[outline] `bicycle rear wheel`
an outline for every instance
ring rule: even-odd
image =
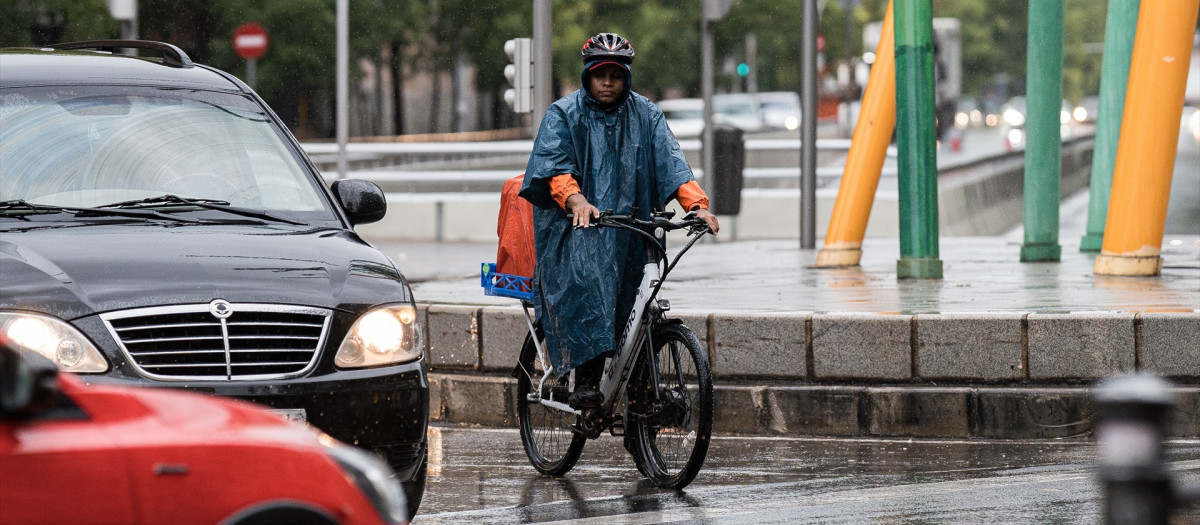
[[[557,476],[562,476],[571,470],[580,457],[586,438],[574,430],[577,418],[572,414],[545,406],[538,402],[537,386],[543,372],[532,337],[527,335],[520,357],[520,365],[517,375],[517,405],[520,433],[524,449],[532,465],[542,474]],[[540,396],[543,400],[552,395],[554,399],[565,403],[569,395],[566,377],[558,381],[550,382],[542,388]],[[545,341],[539,329],[540,344],[544,347]],[[531,400],[530,392],[535,394]]]
[[[714,405],[711,371],[706,353],[694,333],[684,325],[674,324],[655,329],[652,340],[654,348],[639,360],[638,378],[630,395],[631,444],[640,460],[639,469],[659,488],[682,489],[692,482],[705,460],[711,436]],[[651,374],[650,366],[657,374]]]

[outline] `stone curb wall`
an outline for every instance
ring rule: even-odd
[[[712,431],[719,434],[783,436],[873,437],[937,437],[941,439],[997,439],[1012,440],[1067,439],[1091,436],[1093,411],[1088,387],[970,387],[809,385],[797,386],[761,385],[719,385],[715,387],[716,412]],[[516,380],[504,376],[471,374],[431,374],[430,379],[430,413],[431,421],[484,427],[516,427]],[[1200,437],[1200,387],[1176,388],[1177,403],[1168,427],[1169,437]]]
[[[1149,313],[1095,312],[1080,314],[737,314],[679,315],[708,349],[716,384],[715,432],[754,435],[1031,439],[1085,437],[1090,434],[1092,412],[1088,385],[1105,376],[1132,371],[1154,372],[1176,382],[1179,399],[1170,427],[1171,436],[1200,437],[1200,326],[1200,313]],[[421,305],[420,312],[431,370],[431,411],[434,422],[513,428],[516,420],[515,381],[509,377],[528,329],[519,307]]]
[[[1093,411],[1088,387],[969,387],[802,385],[798,386],[729,384],[718,382],[715,388],[714,432],[721,434],[783,436],[995,439],[1049,439],[1084,438],[1091,435]],[[491,427],[516,427],[516,381],[508,377],[478,374],[434,374],[430,376],[431,420],[435,422]],[[1167,430],[1168,437],[1200,437],[1200,387],[1175,388],[1178,400]]]
[[[1068,314],[1016,313],[976,314],[843,314],[725,313],[676,315],[706,344],[717,382],[796,381],[848,384],[979,385],[1083,385],[1114,374],[1141,371],[1155,373],[1183,385],[1200,385],[1200,313],[1093,312]],[[434,372],[506,372],[514,366],[528,328],[519,306],[489,306],[421,305],[420,311],[430,366]]]

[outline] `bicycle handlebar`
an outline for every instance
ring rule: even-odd
[[[633,227],[648,233],[659,227],[666,231],[670,231],[687,228],[690,234],[712,233],[705,221],[697,217],[695,212],[688,212],[680,221],[672,221],[676,212],[670,211],[654,212],[649,220],[640,219],[635,216],[636,210],[627,215],[619,215],[610,210],[601,212],[595,223],[598,227]]]

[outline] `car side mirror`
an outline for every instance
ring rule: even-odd
[[[352,225],[365,224],[379,221],[383,218],[387,210],[386,197],[380,188],[372,182],[356,179],[344,179],[333,182],[331,189],[349,218]]]
[[[24,418],[37,414],[54,406],[54,402],[58,389],[58,370],[54,363],[36,352],[22,349],[0,341],[0,419]]]

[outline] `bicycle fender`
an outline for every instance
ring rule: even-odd
[[[684,323],[681,319],[673,318],[662,318],[660,319],[656,319],[652,324],[653,328],[657,329],[662,327],[674,325],[683,325]]]

